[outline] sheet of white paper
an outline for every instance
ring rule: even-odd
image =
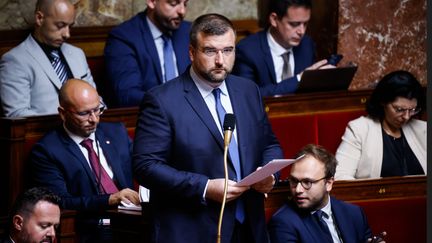
[[[133,204],[132,203],[128,204],[122,201],[121,200],[121,204],[118,207],[118,209],[125,210],[141,211],[142,209],[141,205],[137,205]],[[149,202],[149,189],[146,188],[142,186],[140,186],[139,189],[139,196],[140,202]]]
[[[150,190],[142,186],[139,186],[139,190],[140,202],[149,202],[150,192]]]
[[[273,160],[268,163],[263,167],[261,169],[254,172],[249,175],[241,180],[235,185],[242,186],[249,186],[256,183],[273,174],[291,164],[304,156],[300,156],[299,158],[295,159],[277,159]]]

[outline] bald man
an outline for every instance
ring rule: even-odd
[[[110,208],[118,206],[121,202],[139,204],[138,193],[131,189],[133,185],[131,161],[131,151],[132,145],[126,129],[122,123],[99,123],[100,117],[105,109],[95,88],[83,80],[71,79],[66,82],[60,90],[58,111],[63,122],[62,126],[46,134],[32,149],[31,161],[34,185],[48,187],[62,198],[61,208],[77,210],[81,213],[80,219],[84,219],[84,223],[80,222],[77,225],[80,235],[89,242],[97,242],[105,237],[109,231],[109,219],[102,216],[97,216],[97,213]]]
[[[37,0],[34,16],[34,32],[31,34],[19,45],[3,55],[0,61],[0,92],[1,104],[3,111],[3,115],[9,117],[25,117],[29,116],[53,114],[57,113],[58,101],[58,93],[62,85],[67,79],[74,78],[82,79],[95,86],[84,52],[80,49],[64,42],[70,37],[70,29],[75,20],[75,9],[71,2],[67,0]]]

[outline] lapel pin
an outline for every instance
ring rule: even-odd
[[[106,144],[110,144],[110,141],[108,140],[107,139]]]

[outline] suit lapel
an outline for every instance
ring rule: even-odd
[[[48,58],[42,49],[39,45],[33,38],[30,34],[29,36],[26,40],[27,52],[33,57],[35,61],[41,68],[46,74],[53,85],[59,89],[60,89],[61,85],[62,85],[60,80],[57,75]]]
[[[242,126],[247,127],[247,120],[243,120],[245,116],[241,115],[242,112],[249,109],[244,105],[248,103],[241,100],[244,96],[239,89],[240,87],[237,86],[235,81],[231,80],[232,76],[228,75],[225,81],[229,94],[230,100],[232,107],[236,120],[237,143],[239,150],[239,154],[241,170],[243,175],[248,175],[251,171],[245,167],[248,166],[242,161],[248,161],[245,153],[246,149],[247,143],[243,143],[243,141],[249,141],[247,133],[243,132]],[[241,124],[241,126],[238,125]]]
[[[101,147],[108,164],[112,169],[112,171],[114,175],[114,180],[117,184],[119,188],[125,188],[127,187],[126,178],[125,179],[123,173],[117,173],[123,170],[120,163],[118,163],[122,160],[118,157],[118,153],[116,153],[116,148],[113,143],[109,138],[105,137],[103,130],[101,130],[99,126],[96,132],[96,137],[98,140],[100,147]]]
[[[143,41],[143,46],[144,44],[145,48],[149,53],[151,57],[152,61],[153,68],[157,74],[158,83],[161,84],[163,83],[162,72],[160,63],[161,63],[158,55],[156,46],[149,26],[148,25],[146,15],[146,11],[142,13],[141,14],[141,19],[140,23],[141,27],[141,33]]]
[[[341,207],[339,207],[337,200],[336,202],[331,196],[331,203],[335,226],[337,227],[340,234],[340,236],[345,243],[353,242],[352,239],[354,239],[355,235],[355,229],[352,229],[351,225],[353,224],[349,222],[348,222],[346,217],[342,217],[347,214],[346,213],[345,211],[344,213]]]
[[[262,52],[263,50],[264,56],[264,62],[267,66],[267,70],[269,71],[269,75],[271,76],[271,81],[276,84],[276,75],[274,69],[275,71],[273,60],[271,54],[270,49],[267,38],[267,33],[266,31],[262,31],[259,36],[260,38],[260,43]]]
[[[60,133],[61,134],[60,138],[66,149],[75,159],[76,163],[80,163],[84,170],[87,175],[93,183],[92,184],[92,189],[96,192],[98,192],[95,175],[94,174],[90,167],[90,166],[82,152],[78,146],[69,136],[66,132],[62,126]]]
[[[223,150],[223,139],[216,124],[215,123],[213,117],[210,112],[198,89],[195,85],[192,79],[189,75],[189,71],[187,71],[182,75],[180,76],[183,82],[184,86],[185,97],[187,101],[195,112],[196,114],[206,126],[221,149]]]
[[[302,219],[307,230],[309,234],[314,240],[313,242],[322,242],[325,236],[320,235],[321,230],[318,224],[313,217],[308,211],[307,213],[301,214]]]

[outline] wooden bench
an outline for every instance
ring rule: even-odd
[[[377,179],[372,179],[345,181],[336,181],[330,194],[339,199],[361,206],[365,212],[370,226],[375,235],[383,231],[387,231],[386,242],[396,243],[415,242],[426,242],[427,181],[427,176],[411,176],[407,177],[392,177]],[[268,218],[286,201],[290,194],[289,188],[287,183],[281,183],[283,184],[273,190],[266,202],[266,214]]]

